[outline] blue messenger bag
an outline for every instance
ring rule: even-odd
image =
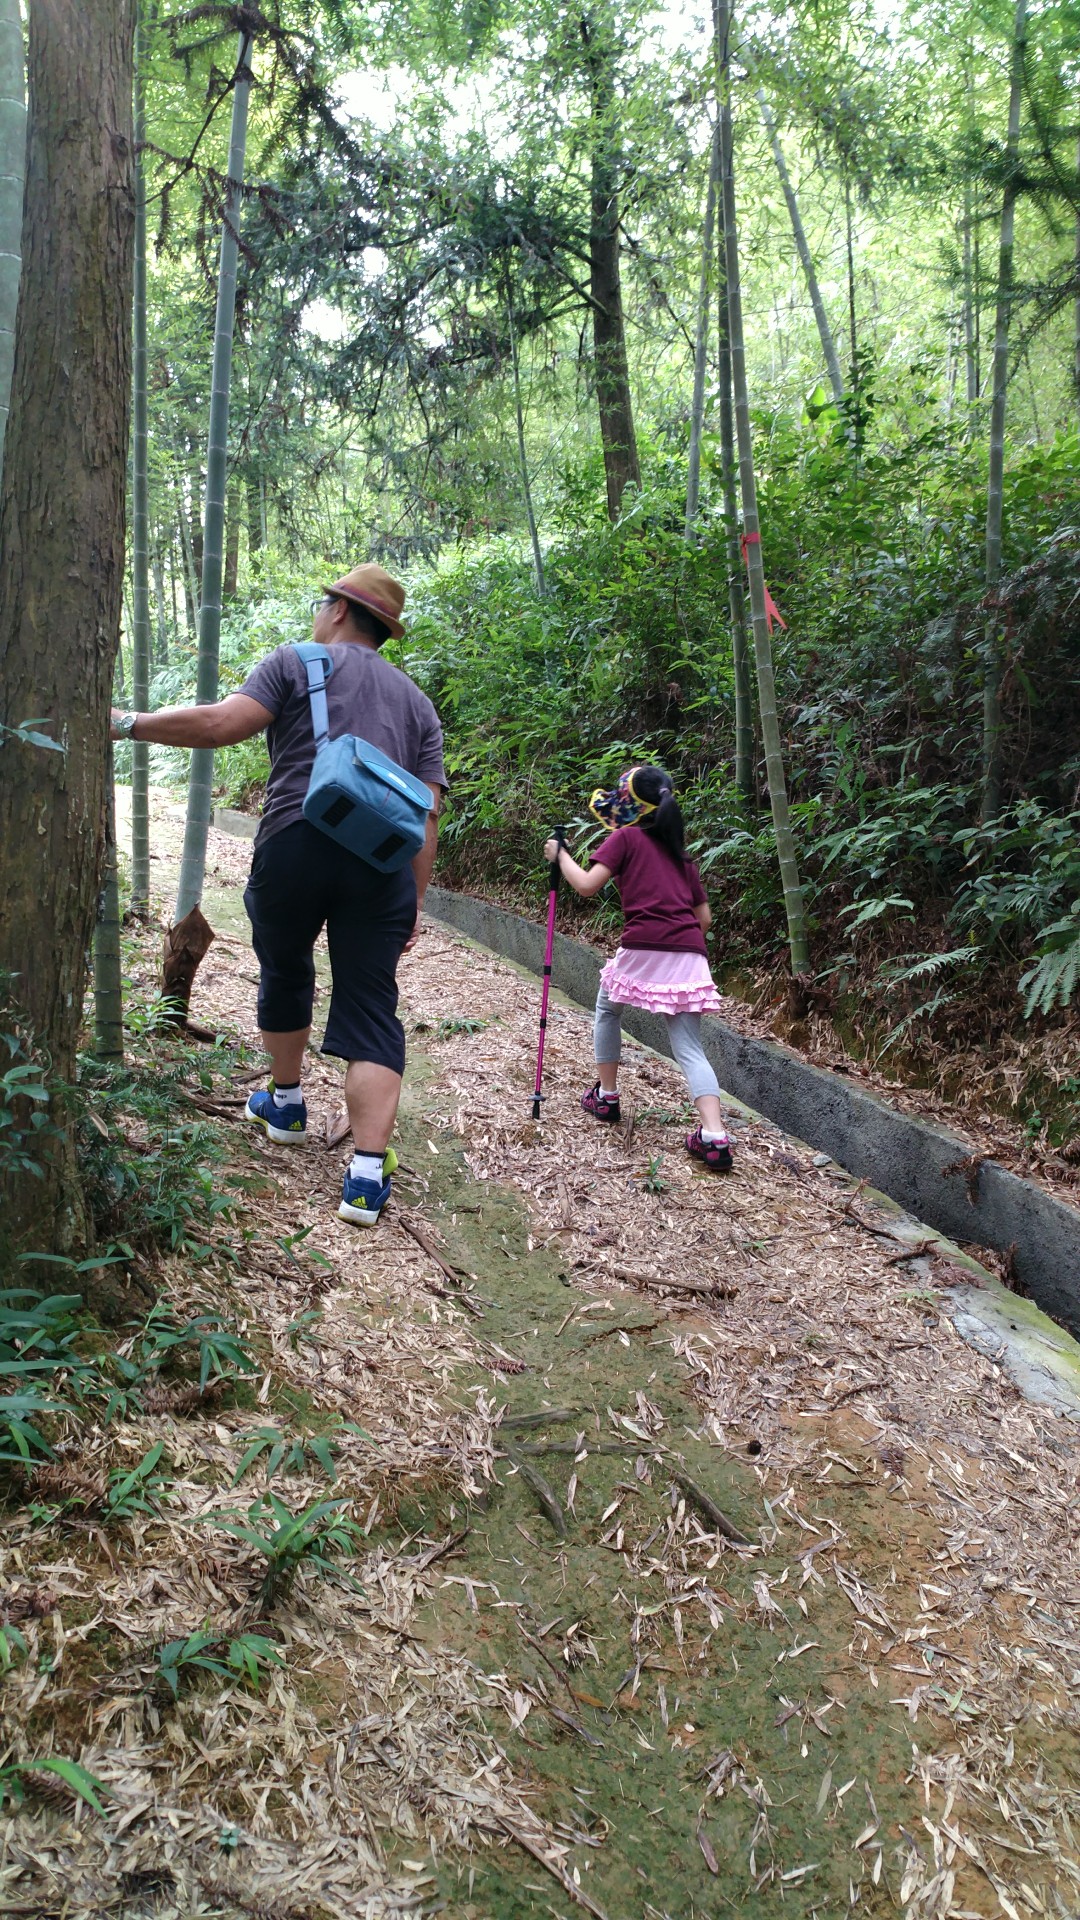
[[[334,669],[329,651],[314,642],[295,642],[295,649],[305,664],[315,744],[315,759],[303,808],[305,819],[374,869],[393,874],[409,863],[424,845],[428,815],[435,804],[431,789],[367,741],[349,734],[330,740],[326,684]]]

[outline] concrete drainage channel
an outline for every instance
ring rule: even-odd
[[[773,1043],[741,1036],[716,1017],[705,1017],[702,1041],[725,1091],[741,1105],[872,1186],[892,1217],[892,1230],[899,1245],[924,1242],[928,1225],[942,1236],[942,1250],[973,1271],[973,1285],[949,1289],[950,1312],[962,1338],[1001,1362],[1025,1396],[1080,1417],[1080,1348],[1069,1333],[1080,1333],[1080,1213],[992,1162],[980,1163],[971,1200],[964,1177],[944,1170],[970,1157],[966,1143],[877,1099]],[[425,904],[430,915],[535,975],[542,971],[544,934],[539,926],[478,899],[431,887]],[[582,1008],[593,1008],[601,962],[591,948],[557,934],[552,978],[556,989]],[[1002,1250],[1015,1246],[1016,1271],[1030,1298],[1011,1293],[955,1245],[956,1240]],[[624,1025],[629,1035],[669,1058],[665,1027],[658,1017],[627,1009]]]
[[[972,1284],[949,1289],[949,1309],[961,1337],[1005,1366],[1024,1396],[1080,1418],[1080,1348],[1069,1334],[1080,1334],[1080,1212],[992,1162],[981,1162],[968,1181],[956,1167],[970,1158],[966,1142],[899,1110],[773,1043],[740,1035],[716,1017],[705,1017],[702,1040],[724,1090],[739,1104],[873,1187],[899,1246],[925,1242],[927,1225],[942,1237],[942,1251],[972,1271]],[[431,916],[534,975],[543,970],[542,928],[479,899],[432,887],[425,903]],[[592,949],[566,936],[557,935],[553,977],[556,990],[590,1012],[594,1004],[601,960]],[[1011,1293],[957,1248],[956,1241],[1014,1252],[1015,1270],[1029,1298]],[[624,1026],[633,1039],[669,1058],[665,1026],[657,1017],[627,1009]],[[220,807],[213,819],[217,828],[251,839],[258,820]]]

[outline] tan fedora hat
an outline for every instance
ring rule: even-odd
[[[355,567],[334,583],[323,587],[325,593],[351,601],[374,613],[388,628],[392,637],[399,638],[405,631],[400,617],[406,597],[402,585],[377,564],[367,563]]]

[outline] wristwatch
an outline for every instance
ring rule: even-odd
[[[125,738],[132,738],[134,726],[139,716],[136,712],[125,712],[119,716],[115,724],[118,735]]]

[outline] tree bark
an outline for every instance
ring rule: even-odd
[[[786,912],[792,972],[798,976],[809,969],[804,902],[790,818],[774,674],[758,516],[744,339],[734,177],[728,53],[732,18],[728,0],[717,0],[716,23],[720,72],[719,85],[726,271],[732,378],[743,517],[743,532],[750,593],[759,709],[771,807]]]
[[[0,841],[5,857],[5,884],[0,893],[0,962],[18,975],[16,994],[59,1082],[73,1082],[102,851],[108,718],[122,602],[131,381],[131,307],[134,210],[132,101],[134,0],[33,0],[28,43],[29,111],[21,280],[0,534],[0,721],[45,718],[63,753],[9,745],[2,750],[12,772],[0,781]],[[66,1253],[85,1240],[86,1226],[71,1133],[67,1129],[50,1150],[43,1180],[22,1181],[7,1195],[16,1241]]]
[[[196,701],[211,704],[217,699],[222,598],[223,548],[230,385],[235,307],[241,191],[244,168],[248,106],[252,76],[249,64],[252,45],[250,34],[240,34],[234,86],[230,150],[219,269],[208,446]],[[179,923],[201,899],[211,807],[214,750],[200,747],[192,751],[183,852],[174,919]]]
[[[26,133],[23,36],[19,0],[0,0],[0,474],[8,412],[14,352],[16,317],[20,277]]]
[[[735,781],[738,791],[749,804],[756,801],[754,774],[754,729],[742,559],[740,546],[737,504],[737,477],[727,290],[726,233],[722,186],[722,145],[721,141],[721,191],[719,197],[718,300],[718,379],[722,482],[727,542],[729,597],[735,703]]]
[[[720,130],[718,119],[711,140],[696,327],[694,376],[689,438],[687,491],[684,536],[688,541],[693,538],[699,503],[701,450],[705,404],[705,382],[707,362],[710,306],[709,291],[712,263],[714,230],[720,175]]]
[[[124,1055],[120,922],[113,768],[112,753],[110,748],[106,774],[105,811],[105,833],[101,885],[94,936],[93,959],[95,1013],[94,1055],[101,1061],[122,1063]]]
[[[1008,351],[1014,275],[1013,262],[1017,165],[1027,23],[1026,0],[1017,0],[1012,55],[1006,155],[1006,176],[1001,215],[993,361],[985,551],[985,586],[988,597],[994,594],[1001,575],[1005,428],[1008,376]],[[982,750],[983,770],[981,815],[984,822],[995,818],[1000,808],[1002,779],[1001,650],[1001,622],[997,611],[989,612],[984,633],[984,668]]]
[[[142,35],[138,27],[134,96],[135,170],[135,225],[133,271],[133,434],[131,544],[132,552],[132,695],[134,711],[145,712],[149,706],[150,638],[148,532],[149,511],[147,381],[146,222],[145,169],[140,147],[144,138],[144,95],[141,71]],[[131,825],[132,847],[131,874],[131,912],[142,919],[149,913],[149,888],[148,745],[131,741]]]
[[[641,475],[632,406],[621,287],[616,106],[612,51],[602,38],[603,30],[589,15],[580,22],[591,96],[590,289],[593,323],[594,368],[605,469],[608,514],[613,523],[619,518],[623,495],[628,484],[640,487]]]

